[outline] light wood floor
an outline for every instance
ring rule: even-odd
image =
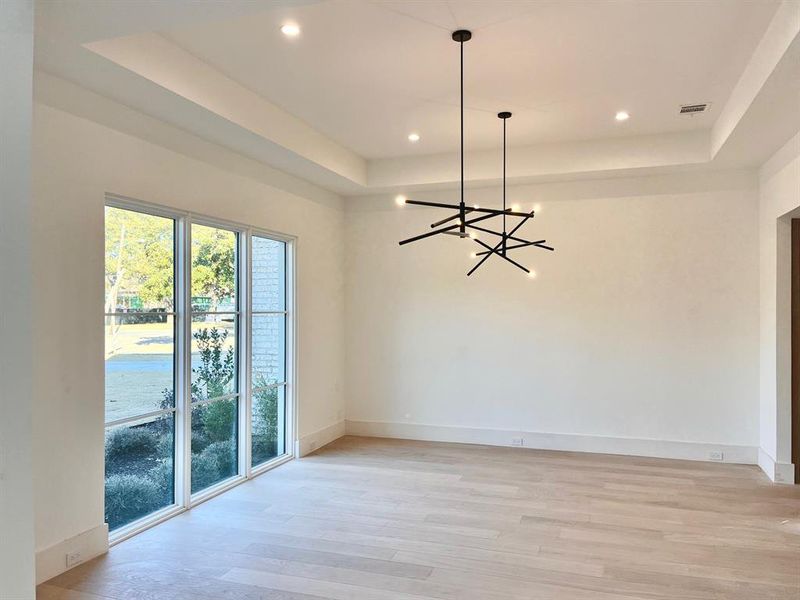
[[[772,486],[756,467],[583,454],[347,437],[304,459],[293,461],[113,548],[110,553],[40,586],[38,599],[269,600],[357,599],[538,600],[751,600],[800,598],[800,486]]]

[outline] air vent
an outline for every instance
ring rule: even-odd
[[[680,114],[687,114],[691,115],[704,112],[708,109],[709,103],[702,103],[700,104],[693,104],[681,105],[680,110]]]

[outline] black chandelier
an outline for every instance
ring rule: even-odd
[[[456,204],[429,202],[406,199],[402,202],[407,204],[454,210],[458,212],[430,225],[431,231],[400,241],[399,245],[403,245],[442,234],[470,239],[483,248],[471,256],[483,258],[467,272],[468,276],[472,274],[494,254],[534,277],[535,273],[508,256],[509,251],[529,247],[536,247],[552,251],[553,247],[545,245],[546,240],[531,241],[515,236],[516,232],[530,219],[535,216],[535,211],[519,212],[507,207],[506,202],[506,122],[512,116],[510,112],[501,112],[497,115],[503,122],[503,209],[467,207],[465,203],[464,184],[464,59],[463,47],[465,42],[471,40],[472,34],[467,30],[459,30],[452,33],[452,39],[460,44],[460,202]],[[498,231],[476,224],[485,222],[496,217],[502,217],[502,231]],[[493,246],[478,239],[478,232],[498,237],[497,243]],[[508,216],[519,220],[509,231],[507,227]]]

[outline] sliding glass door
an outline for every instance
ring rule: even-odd
[[[292,437],[290,357],[291,337],[291,241],[253,230],[115,198],[106,209],[106,292],[105,315],[106,351],[106,519],[112,532],[130,532],[166,515],[177,512],[290,456]]]

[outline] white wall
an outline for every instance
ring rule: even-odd
[[[311,201],[250,178],[232,173],[50,107],[36,103],[34,112],[33,259],[36,363],[35,376],[34,448],[36,511],[36,545],[40,555],[40,580],[62,566],[63,552],[71,543],[96,552],[98,540],[104,540],[103,521],[103,332],[102,328],[104,236],[103,219],[104,193],[109,192],[297,236],[299,323],[299,437],[317,439],[316,433],[343,429],[343,212],[340,198],[325,202]]]
[[[773,480],[791,482],[794,476],[791,458],[791,217],[800,218],[800,135],[798,133],[763,166],[759,172],[760,186],[759,230],[760,248],[760,431],[761,449],[759,463]]]
[[[754,172],[724,172],[519,186],[509,189],[510,202],[543,204],[535,223],[523,229],[526,237],[545,238],[557,247],[556,253],[527,249],[516,256],[539,272],[536,281],[495,259],[467,279],[473,243],[443,236],[399,248],[398,240],[426,230],[443,212],[409,206],[397,208],[390,197],[348,198],[346,272],[348,432],[511,444],[511,437],[525,437],[525,445],[706,459],[711,449],[723,449],[727,461],[755,462],[758,443],[758,275],[757,180]],[[468,191],[468,203],[499,205],[499,189]],[[455,192],[408,194],[418,199],[453,200]]]
[[[32,316],[27,309],[31,301],[30,252],[30,175],[33,45],[33,3],[29,0],[3,0],[0,4],[0,283],[0,379],[2,386],[0,393],[0,599],[27,600],[34,598],[34,525],[31,463],[31,352],[30,337]]]

